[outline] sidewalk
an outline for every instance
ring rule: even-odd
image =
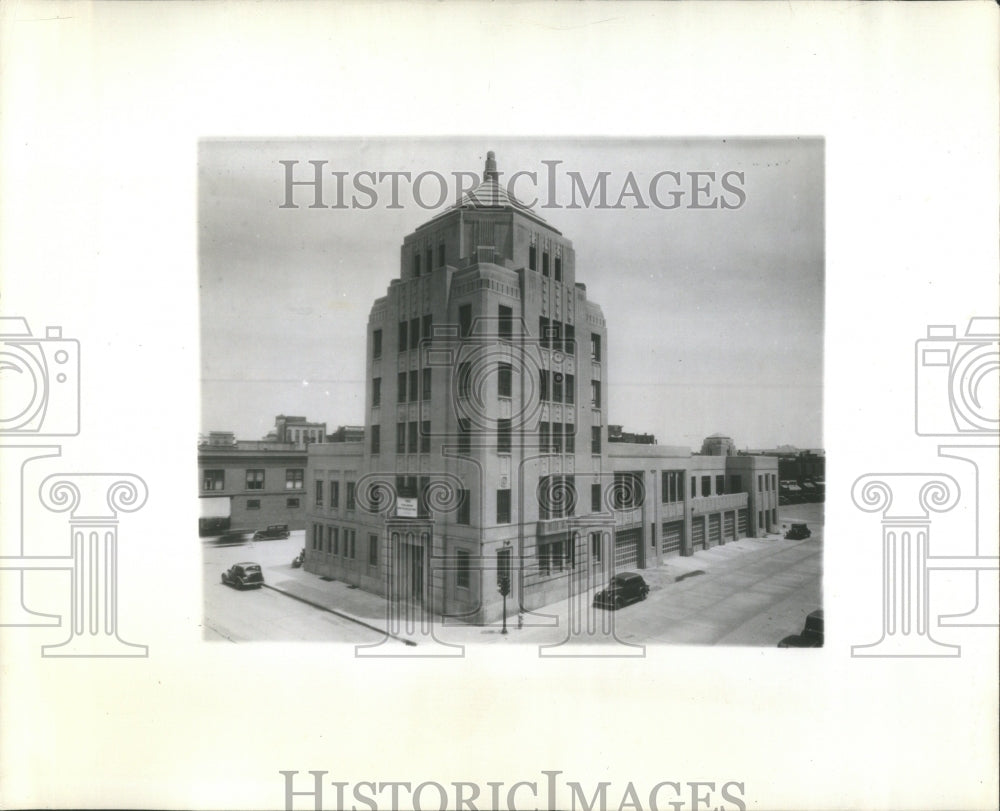
[[[264,565],[265,579],[269,588],[377,631],[410,646],[433,644],[435,640],[449,644],[520,643],[542,644],[559,642],[567,633],[570,600],[566,599],[546,605],[525,616],[525,626],[519,629],[517,607],[510,603],[507,635],[500,634],[500,623],[487,626],[470,625],[438,617],[432,619],[430,628],[419,628],[419,615],[408,625],[397,616],[391,624],[386,599],[339,581],[328,581],[301,568],[295,569],[288,564]],[[773,534],[762,538],[747,538],[697,552],[689,557],[672,557],[659,567],[639,570],[657,599],[657,610],[648,620],[652,623],[669,624],[672,638],[680,641],[689,637],[683,627],[706,601],[715,602],[729,593],[734,576],[745,567],[763,563],[767,558],[784,553],[808,541],[789,541]],[[639,643],[667,640],[651,628],[649,638],[634,638]],[[724,594],[718,588],[725,584]]]

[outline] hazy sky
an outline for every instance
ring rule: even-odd
[[[608,328],[608,421],[634,431],[655,433],[658,442],[699,448],[704,436],[723,431],[741,447],[822,447],[824,222],[823,143],[817,139],[480,139],[366,139],[202,142],[199,156],[202,430],[231,430],[244,439],[262,438],[280,412],[328,422],[328,429],[364,422],[365,329],[371,305],[398,275],[401,238],[455,201],[455,172],[482,173],[486,150],[495,150],[502,184],[516,171],[536,172],[537,183],[523,176],[514,188],[523,201],[540,196],[538,213],[575,243],[577,278],[603,310]],[[352,178],[359,172],[437,172],[449,182],[447,200],[432,211],[417,205],[409,182],[400,180],[397,208],[391,209],[391,179],[363,182],[378,188],[379,200],[371,209],[311,209],[312,190],[296,189],[297,209],[283,209],[285,169],[280,160],[297,160],[296,178],[312,179],[310,160],[325,160],[324,203],[337,203],[335,171],[346,172],[343,201],[369,205],[370,196],[352,191]],[[737,209],[691,209],[691,172],[716,172],[710,193],[736,205],[740,198],[718,185],[723,172],[740,172],[745,202]],[[607,204],[615,205],[631,171],[647,210],[632,196],[623,199],[624,208],[566,207],[571,201],[570,172],[578,172],[588,189],[606,171]],[[681,186],[665,175],[657,187],[662,204],[670,203],[669,190],[684,189],[680,208],[657,209],[648,192],[652,178],[663,171],[680,172]],[[540,209],[548,199],[547,163],[555,160],[558,208]],[[431,175],[420,186],[425,206],[436,202],[441,188]]]

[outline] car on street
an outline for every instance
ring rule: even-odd
[[[812,535],[806,523],[793,523],[788,531],[785,533],[784,538],[787,539],[798,540],[808,538]]]
[[[824,627],[823,610],[819,609],[810,613],[807,617],[802,633],[785,637],[778,644],[778,648],[796,647],[801,648],[824,647]]]
[[[607,587],[596,593],[593,599],[593,607],[598,608],[605,608],[618,609],[630,603],[645,599],[649,592],[649,587],[640,574],[632,572],[621,572],[612,578]]]
[[[212,539],[212,543],[220,545],[229,545],[245,543],[249,542],[253,535],[253,530],[247,529],[229,529],[224,531],[219,535]]]
[[[222,583],[241,589],[249,587],[259,588],[264,585],[264,579],[260,565],[254,562],[242,562],[233,565],[227,571],[222,574]]]
[[[253,536],[253,540],[287,539],[290,535],[288,524],[277,524],[275,525],[270,525],[265,529],[256,531]]]

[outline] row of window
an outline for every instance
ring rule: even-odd
[[[758,491],[777,491],[777,474],[758,474]]]
[[[334,510],[340,510],[340,481],[328,481],[329,509]],[[352,511],[356,509],[356,482],[350,481],[346,483],[345,506],[347,510]],[[314,504],[318,507],[325,507],[325,495],[327,491],[323,480],[317,479],[314,484]]]
[[[577,563],[575,546],[572,540],[564,539],[538,544],[536,552],[538,570],[541,575],[545,576],[575,568]],[[591,558],[592,562],[599,562],[601,558],[602,540],[600,532],[589,533]]]
[[[540,315],[539,320],[539,333],[540,343],[543,348],[559,350],[569,355],[575,355],[575,327],[571,324],[566,324]]]
[[[418,250],[414,252],[412,265],[413,275],[418,278],[422,273],[430,273],[434,267],[440,267],[445,266],[445,243],[441,242],[438,246],[437,251],[437,262],[436,266],[433,264],[434,258],[434,251],[429,247],[422,253]]]
[[[311,550],[351,560],[357,560],[356,530],[348,528],[318,524],[313,524],[311,536]],[[368,550],[367,561],[368,565],[373,567],[378,565],[379,544],[377,534],[369,534],[368,539]]]
[[[225,469],[204,469],[203,474],[202,491],[220,491],[225,489]],[[265,469],[246,469],[245,490],[265,490]],[[285,469],[285,490],[302,490],[304,485],[304,469]]]
[[[247,499],[246,504],[246,510],[252,511],[261,509],[261,499]],[[296,509],[300,507],[300,498],[286,498],[286,509]]]
[[[546,250],[541,251],[541,272],[544,277],[550,277],[550,253]],[[552,270],[552,274],[555,281],[562,282],[562,263],[561,256],[555,255]],[[538,270],[538,253],[535,245],[529,245],[529,270]]]

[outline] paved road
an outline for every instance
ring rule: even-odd
[[[383,637],[374,631],[266,588],[241,591],[221,583],[221,573],[234,563],[241,561],[253,561],[266,565],[289,564],[304,542],[301,531],[284,541],[270,541],[231,546],[218,546],[203,541],[204,602],[204,638],[208,640],[252,641],[317,641],[351,643],[374,643]]]

